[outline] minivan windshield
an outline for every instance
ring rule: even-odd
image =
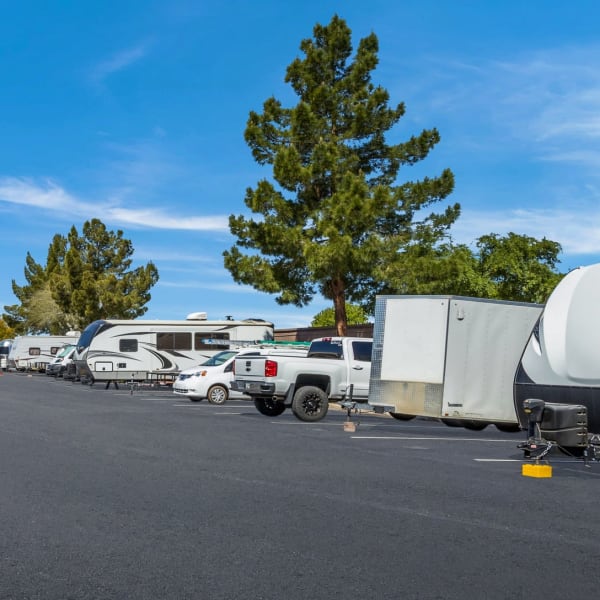
[[[238,353],[237,351],[227,350],[228,351],[223,351],[213,356],[205,362],[200,364],[202,366],[218,366],[222,364],[234,356]]]

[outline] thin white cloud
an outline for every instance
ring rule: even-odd
[[[134,226],[146,228],[166,230],[181,230],[221,232],[228,231],[228,215],[198,216],[184,214],[180,215],[157,209],[139,209],[116,206],[114,202],[89,202],[83,201],[68,193],[53,181],[46,181],[40,184],[28,179],[22,179],[11,177],[0,178],[0,201],[17,206],[31,206],[47,210],[50,215],[62,217],[72,221],[73,217],[91,218],[99,215],[104,222],[120,226]],[[165,200],[164,205],[168,206],[169,202]]]
[[[258,292],[252,286],[233,283],[209,283],[198,281],[170,282],[161,280],[157,285],[164,287],[182,289],[199,290],[203,289],[207,290],[231,293],[255,294]]]
[[[558,48],[535,52],[505,60],[475,60],[471,66],[451,60],[438,61],[443,70],[438,79],[434,78],[419,93],[427,92],[428,101],[437,111],[444,110],[456,117],[462,113],[472,125],[474,120],[480,123],[482,136],[488,130],[532,150],[539,159],[558,160],[575,152],[584,152],[591,166],[598,165],[600,157],[600,46]]]
[[[454,240],[461,243],[472,244],[479,236],[491,233],[502,235],[512,232],[533,237],[537,239],[546,238],[560,243],[564,254],[575,256],[600,254],[600,207],[593,212],[587,211],[583,219],[580,210],[566,210],[522,209],[507,211],[491,211],[463,210],[460,218],[452,229]],[[479,232],[474,237],[473,232]]]
[[[142,59],[146,56],[148,49],[148,43],[142,43],[136,46],[119,51],[106,60],[100,62],[90,69],[88,76],[90,81],[94,84],[100,86],[107,78],[113,74],[129,67]]]

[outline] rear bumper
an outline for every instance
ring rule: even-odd
[[[258,381],[237,380],[233,380],[230,385],[232,390],[251,396],[271,396],[275,395],[275,383],[267,383]]]

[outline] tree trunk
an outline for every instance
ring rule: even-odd
[[[345,286],[343,281],[339,278],[334,278],[331,282],[331,290],[334,307],[334,315],[337,331],[337,335],[341,336],[345,336],[347,331],[347,320],[345,300]]]

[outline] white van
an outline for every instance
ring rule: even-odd
[[[65,344],[63,348],[58,352],[56,356],[46,367],[46,375],[57,377],[62,377],[66,371],[68,367],[73,361],[73,357],[76,347],[74,344]]]
[[[229,397],[236,398],[250,399],[249,397],[239,392],[230,389],[230,383],[233,379],[233,362],[236,355],[244,355],[285,354],[306,355],[308,348],[308,343],[295,343],[287,345],[281,343],[266,347],[251,347],[239,350],[225,350],[215,355],[200,365],[181,372],[173,385],[173,391],[176,395],[188,397],[193,402],[201,401],[206,398],[211,404],[224,404]]]

